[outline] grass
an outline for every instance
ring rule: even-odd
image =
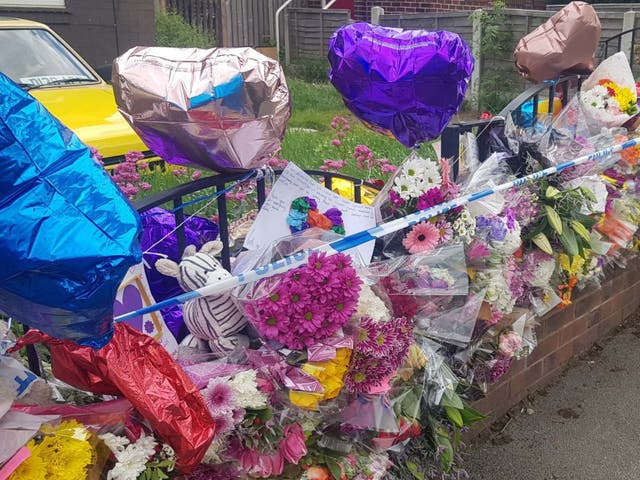
[[[305,169],[317,169],[327,159],[350,159],[354,148],[357,144],[367,145],[378,158],[387,158],[397,165],[411,152],[394,139],[372,131],[355,118],[345,107],[339,94],[330,83],[311,84],[294,78],[288,81],[291,94],[292,108],[292,116],[288,124],[287,132],[282,146],[281,157],[293,162]],[[337,116],[349,118],[351,129],[343,140],[343,147],[335,147],[331,143],[337,133],[330,126],[332,119]],[[345,174],[361,177],[362,173],[352,163],[343,170]],[[301,131],[297,129],[311,129],[315,132]]]

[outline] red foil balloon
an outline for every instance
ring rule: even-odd
[[[30,344],[45,343],[50,347],[53,373],[58,379],[78,388],[98,394],[120,395],[126,397],[151,425],[161,438],[175,450],[178,458],[178,467],[185,472],[191,471],[200,463],[214,436],[215,424],[201,395],[192,382],[164,348],[150,337],[123,323],[116,323],[114,337],[100,350],[78,345],[72,342],[55,339],[37,330],[31,330],[18,340],[15,350]]]

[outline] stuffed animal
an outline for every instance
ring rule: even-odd
[[[248,323],[243,314],[227,293],[195,299],[187,302],[183,305],[183,316],[185,324],[192,335],[198,339],[207,341],[211,352],[220,356],[227,355],[238,347],[244,345],[248,345],[248,337],[239,334]],[[185,249],[181,262],[177,264],[169,259],[159,259],[155,265],[157,270],[162,274],[176,278],[182,289],[187,292],[203,287],[207,284],[222,280],[230,277],[230,273],[226,271],[214,256],[222,250],[222,244],[218,241],[205,243],[198,253],[192,244]]]

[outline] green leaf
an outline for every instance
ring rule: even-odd
[[[565,249],[570,256],[574,256],[579,254],[579,248],[577,240],[573,230],[566,228],[560,236],[559,234],[559,238]]]
[[[454,443],[455,449],[459,449],[460,445],[460,429],[454,426],[453,429],[454,439]]]
[[[455,426],[461,427],[465,426],[459,409],[450,407],[444,407],[446,412],[449,419]]]
[[[579,189],[583,196],[592,203],[596,203],[597,199],[593,193],[589,188],[583,187],[579,187]]]
[[[442,397],[441,402],[441,406],[446,407],[451,407],[457,409],[463,409],[464,405],[462,401],[458,395],[453,391],[449,389],[446,389]]]
[[[454,453],[451,443],[447,436],[439,435],[438,438],[438,445],[444,448],[442,453],[440,457],[441,465],[445,473],[449,473],[453,463]]]
[[[327,459],[326,464],[331,474],[334,478],[334,479],[338,480],[341,478],[342,474],[342,470],[339,463],[334,460],[330,459]]]
[[[477,422],[486,418],[486,416],[474,409],[468,406],[464,406],[466,407],[460,412],[465,425],[466,426],[470,426]]]
[[[545,197],[551,199],[553,199],[557,197],[561,193],[559,190],[552,186],[548,186],[545,193]]]
[[[539,233],[532,238],[533,243],[544,252],[550,255],[553,255],[553,250],[549,241],[547,237],[544,233]]]
[[[411,473],[416,480],[425,480],[425,479],[424,475],[420,472],[419,471],[417,465],[414,463],[406,460],[405,465],[407,468]]]
[[[571,220],[570,224],[571,224],[572,229],[581,237],[586,241],[589,246],[590,244],[590,236],[589,232],[585,227],[583,224],[576,220]]]
[[[584,214],[579,212],[572,213],[572,217],[577,220],[587,229],[589,229],[593,227],[598,221],[598,220],[589,215]]]
[[[546,215],[552,228],[560,235],[563,233],[563,226],[562,221],[560,217],[556,211],[549,205],[545,205]]]

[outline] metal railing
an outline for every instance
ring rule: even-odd
[[[441,138],[441,155],[445,158],[459,159],[460,135],[469,132],[474,132],[477,136],[479,158],[481,162],[489,157],[492,152],[488,141],[490,133],[493,127],[504,127],[506,120],[510,115],[516,125],[521,125],[530,118],[534,121],[538,116],[539,105],[543,99],[547,101],[548,115],[552,116],[554,111],[554,103],[556,98],[560,98],[562,109],[566,106],[570,99],[571,92],[580,90],[583,78],[580,74],[561,77],[557,80],[544,82],[533,86],[526,90],[513,100],[497,115],[490,119],[461,122],[448,125],[443,132]],[[453,176],[457,177],[459,165],[457,161],[453,161]],[[525,106],[531,104],[531,113],[525,111]]]
[[[629,36],[631,37],[630,42],[626,45],[630,48],[626,52],[630,66],[633,70],[635,58],[636,32],[640,31],[640,27],[636,27],[625,31],[601,41],[601,48],[600,52],[603,60],[609,56],[609,55],[623,50],[623,38]],[[615,48],[615,51],[612,49]]]
[[[175,219],[178,251],[183,251],[186,245],[184,223],[185,213],[182,207],[185,203],[185,197],[209,188],[214,188],[218,195],[215,201],[217,209],[219,234],[219,238],[223,245],[223,249],[221,253],[221,262],[225,269],[230,270],[230,246],[228,208],[226,196],[223,192],[231,185],[247,177],[247,172],[240,173],[222,174],[206,177],[177,186],[134,202],[134,207],[141,214],[155,207],[171,203]],[[361,203],[363,186],[378,192],[379,187],[371,183],[345,175],[314,170],[305,170],[308,175],[322,178],[327,189],[332,190],[334,179],[342,179],[353,183],[353,198],[356,203]],[[254,181],[256,185],[255,191],[258,209],[262,207],[266,199],[266,178],[259,174],[254,178],[250,178],[245,181]],[[283,171],[278,170],[273,173],[277,176]]]

